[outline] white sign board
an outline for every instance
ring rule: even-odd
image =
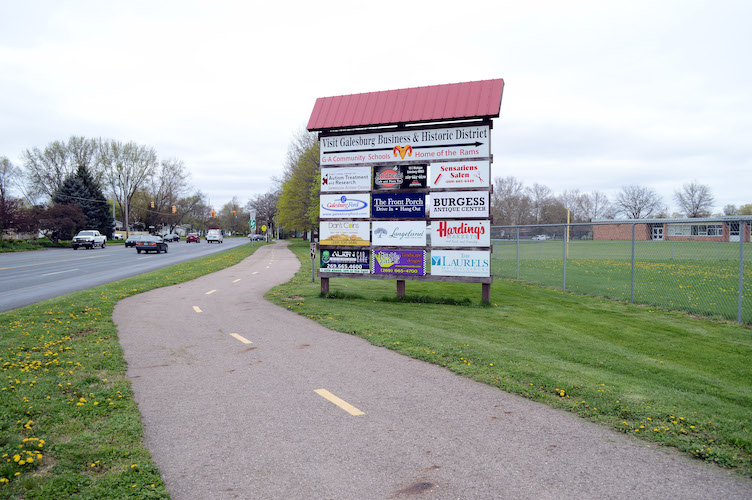
[[[374,221],[371,223],[373,246],[398,246],[403,247],[419,246],[421,247],[426,246],[426,225],[425,221]]]
[[[457,276],[490,277],[490,251],[447,251],[433,250],[431,253],[431,268],[430,273],[434,276]]]
[[[430,194],[430,218],[456,218],[489,217],[489,191],[457,191],[455,192],[434,192]]]
[[[362,246],[366,246],[370,245],[370,222],[354,220],[352,221],[322,221],[320,225],[320,230],[319,234],[321,246],[344,246],[349,245]]]
[[[434,188],[469,188],[488,187],[490,184],[490,161],[469,161],[465,162],[430,163],[430,182],[429,187]]]
[[[370,191],[371,187],[371,167],[341,167],[337,168],[321,168],[321,192],[336,192],[359,191]]]
[[[488,247],[491,245],[490,238],[490,221],[486,220],[445,220],[443,221],[431,221],[431,245],[435,247]]]
[[[441,128],[320,137],[320,162],[322,166],[335,165],[405,162],[410,161],[430,161],[459,160],[473,158],[486,158],[490,156],[490,127],[486,125],[445,128]]]
[[[367,193],[349,193],[340,195],[320,195],[320,218],[368,218],[370,215],[370,195]]]

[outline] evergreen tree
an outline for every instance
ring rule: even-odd
[[[79,206],[84,214],[86,221],[86,229],[95,229],[111,239],[113,230],[112,219],[107,201],[101,188],[93,178],[86,165],[80,165],[75,172],[67,177],[59,189],[53,194],[52,201],[57,204],[74,204]]]

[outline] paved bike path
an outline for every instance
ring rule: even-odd
[[[146,431],[145,441],[174,499],[329,498],[511,498],[519,499],[606,498],[725,498],[752,498],[751,480],[579,419],[575,416],[457,376],[444,369],[372,345],[357,337],[336,332],[262,299],[266,290],[293,277],[300,264],[283,243],[263,247],[236,266],[186,283],[152,291],[125,299],[115,307],[114,317]],[[351,406],[338,406],[316,392],[322,388]]]

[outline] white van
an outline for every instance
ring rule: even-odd
[[[209,243],[215,242],[219,243],[223,243],[223,235],[221,230],[219,229],[210,229],[207,233],[206,237],[206,241]]]

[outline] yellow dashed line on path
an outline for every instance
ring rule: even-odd
[[[205,293],[207,295],[209,295],[216,292],[218,290],[214,289],[216,290],[212,290]]]
[[[252,273],[253,275],[258,274],[258,271]]]
[[[197,306],[193,306],[194,311],[198,313],[200,313],[203,311]]]
[[[236,333],[231,333],[230,335],[240,341],[245,344],[252,344],[253,342],[247,339]]]
[[[325,389],[318,389],[314,391],[314,392],[336,405],[340,407],[340,408],[354,416],[364,415],[365,413],[358,409],[341,399],[331,393]]]
[[[241,281],[241,279],[237,279],[233,281],[233,283],[237,283],[237,282]]]

